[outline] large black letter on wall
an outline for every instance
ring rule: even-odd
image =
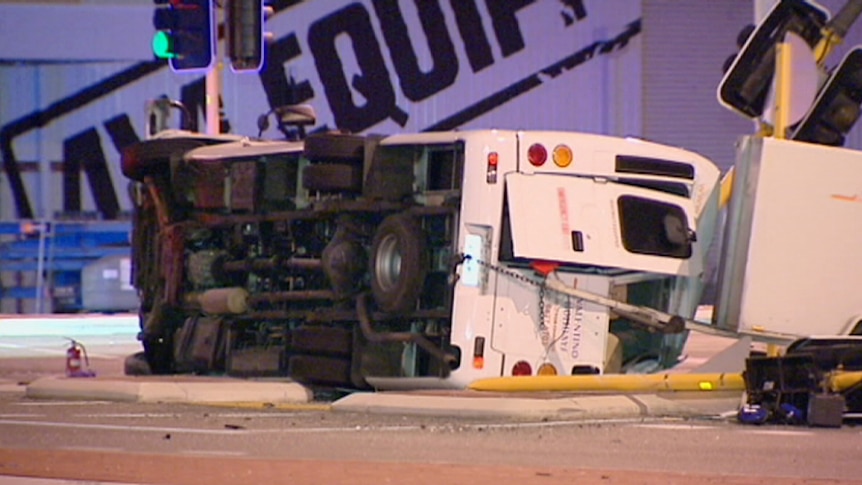
[[[64,141],[64,185],[76,182],[77,177],[69,172],[82,166],[89,182],[92,195],[98,211],[108,220],[117,218],[119,211],[119,205],[116,193],[101,145],[101,140],[97,132],[93,127]],[[64,186],[65,197],[64,204],[64,210],[80,210],[80,200],[79,187]]]
[[[474,0],[450,0],[450,4],[455,14],[457,25],[473,72],[477,72],[493,64],[494,60],[490,45],[482,23],[481,16]]]
[[[391,118],[402,126],[407,123],[407,115],[396,106],[395,96],[381,51],[370,22],[369,14],[362,5],[354,3],[312,24],[309,30],[309,45],[337,127],[353,132],[359,132],[387,118]],[[336,37],[344,35],[350,38],[360,73],[354,76],[348,84],[336,46]],[[353,102],[351,88],[364,97],[365,102],[358,105]]]
[[[422,72],[397,0],[374,0],[374,7],[381,23],[383,34],[390,51],[396,72],[399,76],[401,89],[405,96],[412,101],[419,101],[427,98],[453,84],[458,72],[458,62],[439,2],[430,0],[414,0],[431,55],[433,67],[427,72]]]
[[[269,46],[268,60],[259,76],[267,97],[268,103],[270,108],[293,104],[299,104],[314,98],[314,91],[310,83],[306,80],[295,84],[289,80],[283,65],[290,60],[298,57],[302,54],[296,35],[292,33],[280,39]]]
[[[518,51],[522,50],[525,46],[523,37],[516,16],[517,11],[533,3],[535,0],[486,0],[486,5],[491,16],[494,29],[504,57],[508,57]]]

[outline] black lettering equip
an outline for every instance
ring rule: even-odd
[[[406,125],[409,114],[396,105],[396,95],[380,44],[372,25],[371,14],[363,4],[353,3],[314,22],[308,31],[308,44],[336,126],[354,132],[359,132],[389,118],[401,126]],[[451,34],[447,29],[440,3],[433,1],[416,2],[417,13],[433,66],[425,72],[421,69],[411,42],[411,33],[408,29],[398,0],[373,0],[374,12],[380,25],[398,79],[400,91],[409,101],[418,102],[437,94],[455,83],[460,68]],[[472,72],[477,72],[493,65],[493,56],[475,0],[449,0]],[[515,0],[507,1],[485,0],[502,54],[507,57],[524,49],[525,43],[515,14],[536,0]],[[336,38],[343,35],[348,36],[359,72],[346,80],[343,68],[344,64],[336,47]],[[288,85],[285,72],[261,74],[270,100],[276,97],[268,90],[272,85]],[[291,49],[288,55],[276,55],[285,61],[302,55],[295,39],[280,46]],[[581,1],[562,1],[570,7],[578,20],[586,15]]]
[[[389,118],[404,127],[410,115],[396,104],[396,94],[380,43],[372,26],[372,13],[362,3],[352,3],[339,10],[323,16],[309,28],[307,41],[336,127],[359,133]],[[373,10],[390,54],[400,93],[413,103],[425,100],[454,85],[460,69],[453,34],[447,29],[440,0],[423,0],[414,2],[422,33],[408,30],[399,0],[372,0]],[[0,146],[18,217],[32,218],[34,213],[18,169],[13,144],[15,138],[49,123],[164,68],[164,62],[150,61],[140,63],[20,119],[13,121],[0,128]],[[95,126],[85,127],[64,141],[64,211],[80,211],[80,168],[86,175],[99,212],[106,220],[116,217],[120,208],[107,168],[101,140]],[[269,44],[267,66],[259,76],[269,107],[308,102],[317,96],[309,80],[289,79],[284,65],[304,54],[296,34],[291,32]],[[492,45],[484,29],[478,0],[449,0],[461,45],[473,74],[494,65]],[[504,58],[513,55],[526,48],[516,14],[536,0],[484,0],[498,46]],[[116,151],[138,139],[127,114],[120,113],[104,123]],[[181,100],[195,114],[192,121],[195,126],[198,116],[203,116],[203,77],[198,77],[181,88]],[[336,36],[348,36],[358,71],[349,79],[345,79],[343,60],[335,46]],[[583,0],[559,0],[563,21],[568,25],[587,17]],[[431,68],[423,71],[412,46],[417,38],[425,39],[431,58]],[[470,109],[425,129],[441,129],[449,124],[466,121],[476,113],[487,111],[486,100],[480,103],[485,110]],[[280,9],[289,9],[295,3],[287,2]]]
[[[309,29],[308,40],[318,73],[337,126],[352,132],[358,132],[391,116],[400,126],[406,124],[407,114],[395,105],[395,95],[382,54],[381,49],[370,23],[369,13],[362,5],[354,3],[312,24]],[[355,56],[360,73],[354,75],[352,79],[345,79],[342,61],[336,49],[336,37],[344,33],[351,39]],[[354,102],[352,90],[364,96],[364,101]]]

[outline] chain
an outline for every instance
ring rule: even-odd
[[[462,255],[462,261],[471,260],[480,266],[489,270],[525,283],[531,285],[538,287],[538,295],[539,331],[546,331],[545,314],[545,297],[546,291],[550,291],[565,295],[566,303],[564,306],[564,328],[567,328],[571,322],[571,314],[572,296],[546,286],[547,277],[539,281],[503,267],[501,267],[467,255]],[[545,350],[545,360],[552,348],[562,336],[562,332],[558,337],[553,338],[544,344]]]
[[[546,291],[551,291],[565,296],[566,300],[564,307],[565,326],[571,323],[572,300],[572,295],[555,289],[547,287],[547,276],[541,280],[537,280],[503,267],[497,266],[469,255],[462,254],[460,262],[471,260],[480,266],[489,270],[539,288],[539,301],[538,305],[539,313],[539,327],[542,331],[546,328],[544,311],[545,307],[545,295]],[[678,316],[672,316],[668,322],[657,322],[665,326],[660,328],[667,328],[669,333],[675,333],[684,330],[685,320]],[[655,331],[655,324],[651,323],[644,323],[650,331]],[[633,320],[632,323],[638,323],[638,320]]]
[[[469,255],[462,255],[462,261],[471,260],[480,266],[497,273],[534,286],[538,287],[539,295],[538,309],[539,315],[539,327],[542,331],[546,328],[545,319],[545,297],[546,291],[552,291],[566,296],[567,304],[565,307],[565,314],[566,322],[568,322],[570,317],[570,306],[571,296],[548,287],[546,286],[547,277],[539,281],[506,268],[495,265]]]
[[[543,281],[539,288],[539,292],[538,297],[539,299],[538,303],[539,319],[539,329],[543,331],[546,329],[545,321],[545,317],[544,304],[546,286]]]
[[[564,307],[564,316],[565,320],[564,327],[565,328],[569,326],[571,322],[571,313],[572,299],[570,295],[566,295],[566,304]]]
[[[497,266],[479,259],[473,257],[469,255],[462,255],[462,261],[471,260],[475,262],[480,266],[495,272],[534,286],[546,286],[544,281],[537,281],[524,275],[503,267]]]

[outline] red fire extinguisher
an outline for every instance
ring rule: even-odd
[[[67,350],[66,355],[66,373],[67,377],[89,377],[94,375],[89,369],[89,363],[87,353],[85,347],[80,343],[73,339],[70,339],[70,346]]]

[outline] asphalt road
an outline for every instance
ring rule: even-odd
[[[756,484],[775,479],[783,484],[862,483],[862,426],[847,425],[839,429],[740,425],[732,419],[641,419],[588,421],[488,419],[333,412],[314,405],[279,408],[234,408],[191,405],[42,400],[27,399],[19,392],[0,393],[0,484],[44,485],[20,477],[67,480],[133,483],[178,483],[187,484],[253,483],[378,484],[382,483],[561,484],[667,484]],[[8,335],[0,327],[0,379],[23,382],[63,372],[66,341],[59,332],[36,335]],[[101,335],[75,334],[87,346],[91,368],[102,376],[121,375],[123,357],[140,349],[131,332],[113,330]],[[688,367],[694,367],[728,342],[696,338],[690,341]]]
[[[848,426],[838,429],[816,429],[774,426],[748,427],[729,420],[690,420],[518,421],[498,418],[490,420],[340,413],[299,406],[295,409],[241,409],[180,405],[91,402],[32,401],[10,394],[0,396],[0,474],[140,483],[239,483],[261,483],[278,470],[295,483],[432,483],[495,483],[517,477],[521,483],[755,483],[781,478],[781,483],[862,483],[862,427]]]

